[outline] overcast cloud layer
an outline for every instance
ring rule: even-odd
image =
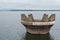
[[[41,9],[39,10],[44,9],[51,9],[49,10],[54,9],[52,10],[56,9],[59,10],[60,8],[60,0],[0,0],[0,9]]]

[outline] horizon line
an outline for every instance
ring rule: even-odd
[[[2,9],[4,10],[0,10],[1,11],[60,11],[60,10],[43,10],[31,9],[9,9],[11,10],[7,9]]]

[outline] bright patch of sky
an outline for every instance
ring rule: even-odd
[[[59,10],[60,8],[60,0],[0,0],[0,9],[41,9],[39,10],[44,9],[50,10],[53,9],[54,10],[55,9]]]

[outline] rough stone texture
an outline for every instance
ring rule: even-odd
[[[31,15],[33,14],[29,14],[28,16],[28,20],[29,22],[33,22],[34,20],[33,16]]]
[[[43,22],[47,22],[48,20],[48,15],[46,14],[44,14],[42,20]]]
[[[28,18],[24,15],[26,14],[21,14],[21,20],[24,21],[28,21]]]
[[[55,14],[53,14],[49,17],[49,21],[55,21]]]

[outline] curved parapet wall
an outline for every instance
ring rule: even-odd
[[[52,25],[56,22],[55,21],[49,22],[33,22],[21,21],[22,24],[29,25],[38,25],[36,26],[45,25]]]

